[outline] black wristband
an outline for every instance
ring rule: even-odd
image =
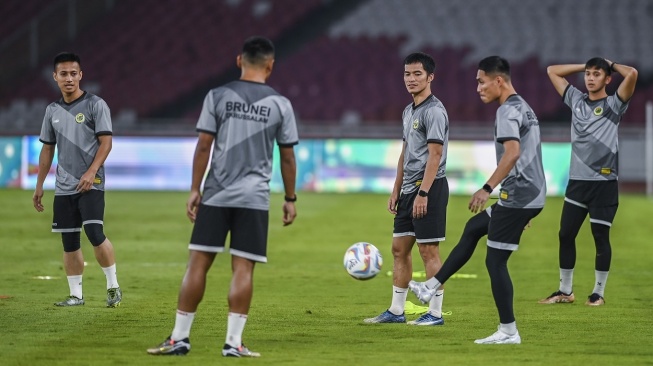
[[[428,197],[428,192],[424,190],[419,190],[418,193],[419,196],[424,197]]]
[[[617,62],[612,62],[612,64],[610,66],[610,70],[612,71],[616,71],[614,67],[614,66],[616,63]]]
[[[492,187],[488,184],[487,183],[483,185],[482,189],[488,193],[492,193],[493,190]]]
[[[285,203],[286,202],[295,202],[297,201],[297,197],[296,195],[293,197],[284,196]]]

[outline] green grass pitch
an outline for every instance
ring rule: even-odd
[[[478,278],[453,278],[446,284],[444,310],[449,312],[442,327],[413,327],[405,325],[364,325],[361,319],[376,315],[390,306],[392,279],[385,274],[393,267],[390,249],[392,217],[386,210],[387,196],[372,194],[304,194],[299,194],[297,221],[290,227],[281,227],[281,195],[272,196],[268,264],[256,266],[254,301],[243,339],[250,348],[263,354],[261,359],[242,362],[263,365],[427,365],[547,365],[554,364],[653,365],[653,266],[651,241],[653,202],[641,196],[623,195],[612,232],[613,260],[606,292],[606,306],[592,308],[582,305],[594,286],[594,248],[587,221],[577,240],[578,259],[574,279],[576,304],[540,305],[536,301],[558,289],[557,236],[562,199],[549,197],[545,209],[524,234],[520,248],[511,258],[509,266],[515,289],[515,312],[523,344],[519,345],[475,345],[472,340],[490,335],[499,324],[484,263],[485,251],[484,239],[461,273],[476,274]],[[239,362],[220,358],[220,348],[224,342],[230,269],[228,255],[219,255],[209,275],[206,295],[198,311],[191,334],[192,352],[185,357],[154,357],[146,354],[145,349],[162,341],[172,330],[179,286],[185,269],[191,225],[185,216],[186,192],[107,192],[105,231],[116,247],[118,278],[124,293],[122,307],[105,309],[105,280],[86,238],[82,235],[87,266],[84,277],[85,307],[56,309],[52,304],[69,294],[61,262],[60,236],[50,232],[52,192],[45,192],[46,212],[38,214],[31,205],[31,191],[0,190],[0,365],[201,365]],[[356,281],[347,275],[341,263],[345,249],[356,241],[369,241],[381,249],[385,262],[382,274],[369,281]],[[447,256],[471,214],[466,209],[468,197],[451,197],[448,209],[447,239],[442,245],[443,258]],[[414,270],[423,270],[416,249]],[[408,300],[418,303],[412,294]]]

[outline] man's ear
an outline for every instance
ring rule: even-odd
[[[269,73],[271,73],[274,65],[274,59],[270,59],[266,64],[266,71]]]
[[[238,68],[242,68],[242,59],[241,55],[238,55],[236,59],[236,63]]]

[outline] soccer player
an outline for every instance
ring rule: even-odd
[[[194,226],[189,245],[189,261],[179,294],[175,325],[170,336],[158,346],[146,350],[151,355],[183,355],[190,351],[189,335],[196,311],[204,294],[207,274],[217,254],[224,251],[226,237],[230,232],[230,245],[232,278],[228,299],[227,333],[222,355],[228,357],[260,357],[259,353],[250,350],[242,343],[242,335],[247,319],[253,292],[253,275],[255,264],[267,262],[268,213],[274,139],[279,146],[282,179],[285,187],[285,202],[283,206],[283,226],[292,224],[296,216],[295,193],[296,166],[293,146],[299,142],[293,109],[290,102],[265,83],[273,70],[274,48],[272,41],[262,37],[251,37],[245,41],[241,54],[237,56],[236,62],[241,71],[241,78],[208,92],[197,125],[199,135],[194,158],[191,192],[187,202],[187,214]],[[201,195],[200,188],[213,146],[213,152],[210,169]]]
[[[112,148],[112,126],[109,108],[103,99],[80,89],[82,74],[80,57],[73,53],[59,53],[54,59],[54,69],[53,76],[62,94],[62,98],[50,104],[46,109],[39,140],[43,143],[39,158],[39,168],[35,191],[33,195],[33,205],[38,212],[44,212],[42,200],[44,194],[43,185],[51,166],[56,146],[58,150],[58,163],[54,196],[52,232],[61,233],[64,253],[63,262],[69,285],[70,295],[62,301],[54,304],[57,306],[72,306],[85,305],[82,290],[82,278],[84,267],[84,261],[80,240],[82,225],[88,239],[93,246],[95,257],[106,276],[107,292],[107,307],[118,307],[122,299],[122,293],[117,280],[115,258],[113,245],[103,232],[103,225],[105,201],[104,189],[105,181],[104,163]]]
[[[598,306],[605,304],[604,293],[611,262],[610,229],[618,207],[618,126],[632,96],[635,88],[638,72],[632,67],[615,63],[597,56],[583,64],[553,65],[548,67],[547,72],[554,87],[572,111],[571,132],[572,151],[569,178],[561,216],[559,236],[559,271],[560,275],[559,290],[538,302],[542,304],[571,303],[575,300],[573,292],[573,275],[576,259],[575,239],[588,213],[596,250],[595,265],[595,286],[585,305]],[[565,77],[583,71],[587,93],[582,92],[567,81]],[[617,72],[624,78],[617,90],[616,94],[608,95],[605,87],[611,82],[612,72]]]
[[[412,272],[411,251],[416,241],[425,267],[426,274],[430,277],[436,274],[441,266],[439,251],[439,243],[445,239],[446,211],[449,195],[448,183],[445,174],[449,127],[448,115],[442,103],[431,93],[431,84],[434,79],[435,63],[431,56],[424,53],[414,53],[407,56],[404,61],[404,84],[414,100],[403,110],[403,147],[399,157],[394,187],[387,206],[388,211],[395,215],[392,245],[393,263],[393,286],[391,307],[376,317],[365,319],[365,323],[406,323],[404,309]],[[439,288],[430,302],[428,312],[407,324],[424,326],[445,324],[442,315],[443,289]]]
[[[436,294],[437,288],[443,284],[469,260],[482,236],[487,235],[487,245],[486,264],[490,278],[492,291],[500,320],[499,329],[487,338],[475,340],[476,344],[520,344],[521,339],[516,326],[513,308],[513,287],[506,263],[512,253],[518,249],[523,230],[533,218],[539,214],[545,203],[546,186],[542,160],[539,125],[535,114],[525,100],[517,94],[511,82],[509,61],[497,56],[491,56],[480,61],[477,74],[477,90],[483,103],[499,102],[496,116],[494,137],[497,161],[497,167],[484,186],[471,197],[468,207],[476,215],[469,219],[459,242],[454,248],[438,273],[424,283],[411,281],[410,288],[422,302],[427,302]],[[483,211],[483,209],[491,193],[500,184],[499,201]]]

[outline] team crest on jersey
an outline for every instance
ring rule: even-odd
[[[603,111],[603,108],[599,106],[600,107],[596,107],[593,111],[593,113],[597,116],[598,116],[602,115]]]
[[[419,126],[419,120],[417,119],[413,121],[412,127],[413,129],[417,129]]]
[[[75,117],[75,121],[80,124],[84,122],[85,121],[85,117],[83,113],[78,113]]]

